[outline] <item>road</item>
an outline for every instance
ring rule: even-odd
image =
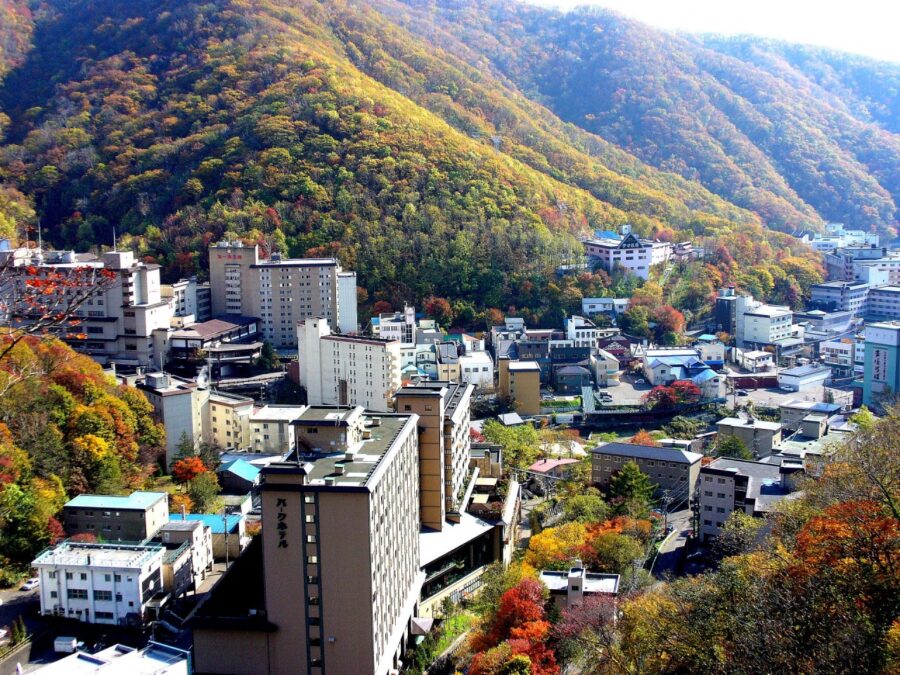
[[[691,512],[688,508],[669,514],[669,523],[674,526],[674,531],[663,541],[652,568],[652,572],[656,578],[661,579],[675,576],[688,538],[691,533],[690,522]]]
[[[39,608],[39,596],[37,590],[23,592],[17,587],[13,589],[0,590],[0,627],[9,629],[18,616],[24,615],[27,625],[31,627],[35,614]]]

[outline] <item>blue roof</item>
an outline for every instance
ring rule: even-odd
[[[374,325],[380,325],[380,317],[373,317],[371,320],[371,324]]]
[[[91,508],[143,510],[150,508],[160,500],[167,498],[167,493],[162,493],[137,491],[128,496],[96,495],[81,494],[65,504],[66,507],[86,507]]]
[[[187,520],[193,520],[202,522],[206,526],[210,527],[212,534],[225,534],[225,520],[222,515],[214,514],[187,514],[183,517]],[[228,532],[231,533],[235,531],[243,517],[239,514],[227,515]]]
[[[239,459],[224,464],[219,467],[218,472],[229,472],[234,474],[245,480],[252,482],[255,481],[260,472],[259,468],[243,460]]]
[[[711,369],[702,370],[702,371],[692,378],[693,382],[698,384],[707,381],[711,379],[715,379],[716,375]]]
[[[717,336],[710,334],[703,334],[697,337],[698,341],[709,342],[713,342],[718,340]]]

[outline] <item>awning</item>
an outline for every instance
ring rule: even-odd
[[[422,617],[412,617],[411,622],[411,635],[427,635],[430,631],[434,622],[434,618]]]

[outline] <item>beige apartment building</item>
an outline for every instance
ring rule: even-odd
[[[469,453],[471,442],[469,431],[471,396],[475,386],[448,382],[429,382],[414,386],[400,388],[395,397],[396,408],[399,413],[413,413],[419,416],[419,492],[421,521],[424,526],[437,530],[443,530],[448,513],[458,512],[468,473]]]
[[[333,335],[327,319],[311,316],[296,325],[300,383],[306,390],[308,402],[312,405],[360,405],[368,410],[384,412],[391,410],[392,397],[402,384],[401,371],[400,342],[392,339]]]
[[[253,451],[260,453],[285,454],[294,448],[295,444],[294,428],[292,422],[303,410],[303,406],[270,404],[256,410],[252,413],[250,418],[251,432],[253,440]]]
[[[364,414],[360,408],[326,408],[313,406],[305,410],[296,423],[298,449],[288,461],[267,466],[262,473],[262,534],[219,585],[194,619],[194,665],[197,673],[339,673],[349,675],[386,675],[398,668],[408,642],[410,625],[423,580],[419,567],[418,468],[418,417],[414,414]]]
[[[731,435],[739,438],[755,458],[765,458],[772,454],[772,449],[780,443],[782,436],[782,429],[781,424],[752,418],[745,419],[735,418],[724,418],[717,423],[717,428],[720,439]]]
[[[162,372],[146,373],[143,380],[136,382],[135,386],[142,391],[152,405],[156,414],[163,423],[166,433],[166,467],[170,466],[178,452],[179,445],[185,437],[196,447],[203,438],[204,428],[208,425],[205,419],[209,414],[210,389],[200,386],[195,382],[176,377]]]
[[[209,418],[208,427],[204,431],[204,439],[219,446],[224,449],[250,449],[253,445],[250,422],[254,403],[253,399],[219,391],[212,391],[209,395]]]
[[[498,363],[498,390],[501,397],[511,399],[515,410],[521,415],[536,415],[540,413],[540,379],[541,373],[539,364],[535,361],[515,361],[507,359],[500,359]]]
[[[261,333],[275,348],[294,348],[297,344],[296,326],[298,321],[315,316],[323,317],[332,329],[356,325],[356,307],[347,305],[345,321],[341,321],[341,298],[348,302],[351,297],[355,303],[356,273],[344,273],[338,261],[332,258],[286,259],[277,254],[262,259],[259,246],[227,241],[211,245],[209,250],[212,315],[234,314],[259,318]]]

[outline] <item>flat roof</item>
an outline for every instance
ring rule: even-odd
[[[509,363],[509,370],[522,372],[535,371],[540,372],[540,365],[535,361],[513,361]]]
[[[781,429],[781,424],[776,422],[771,422],[754,418],[746,420],[733,417],[728,417],[717,422],[717,425],[731,427],[742,427],[776,431]]]
[[[39,668],[36,672],[46,675],[92,675],[96,674],[107,675],[153,675],[163,673],[187,673],[190,653],[171,646],[150,642],[146,648],[140,649],[119,644],[113,645],[93,654],[78,651],[52,663]]]
[[[326,425],[339,426],[348,424],[360,417],[364,412],[363,406],[307,406],[300,415],[293,418],[292,423],[303,426],[310,425],[317,425],[322,426]]]
[[[877,287],[870,289],[870,293],[880,292],[895,293],[900,293],[900,286],[892,285],[887,285],[885,286]]]
[[[765,305],[765,304],[744,312],[745,315],[768,317],[782,316],[794,313],[791,309],[785,306]]]
[[[540,574],[540,581],[546,585],[551,592],[565,592],[568,588],[569,577],[574,574],[581,582],[582,589],[586,594],[594,593],[617,594],[621,576],[617,574],[595,573],[585,572],[579,568],[567,571],[542,570]]]
[[[193,324],[172,333],[168,339],[210,339],[239,328],[245,327],[259,322],[259,318],[237,315],[223,315],[207,321]]]
[[[802,377],[808,375],[818,374],[824,372],[830,372],[830,368],[826,366],[818,364],[810,364],[806,365],[800,366],[781,371],[778,375],[785,375],[793,377]]]
[[[240,523],[245,517],[241,514],[233,514],[225,516],[217,514],[186,514],[183,518],[188,521],[197,521],[210,528],[212,534],[224,534],[226,530],[230,533],[235,532],[238,528]]]
[[[182,520],[170,520],[160,527],[160,531],[192,531],[203,525],[200,521],[194,520]]]
[[[336,487],[364,487],[372,478],[385,455],[391,450],[398,439],[417,416],[410,414],[382,413],[375,414],[366,414],[365,421],[370,423],[365,427],[370,436],[354,446],[337,452],[302,452],[296,451],[290,454],[286,461],[274,463],[263,469],[263,476],[268,472],[294,472],[301,470],[307,474],[307,486]]]
[[[164,547],[158,544],[145,544],[139,545],[127,544],[76,543],[69,541],[64,541],[56,546],[45,550],[37,556],[32,565],[86,566],[110,568],[141,568],[155,556],[164,554]]]
[[[255,410],[251,417],[252,421],[280,421],[289,422],[302,414],[307,407],[303,405],[285,405],[269,404]]]
[[[99,495],[82,494],[65,503],[65,507],[78,508],[92,508],[118,510],[146,510],[152,507],[161,500],[168,498],[166,493],[136,491],[127,496]]]
[[[419,533],[420,565],[423,567],[466,544],[486,532],[494,528],[495,524],[480,519],[467,512],[461,512],[459,523],[445,521],[440,531],[428,529],[424,529]]]

